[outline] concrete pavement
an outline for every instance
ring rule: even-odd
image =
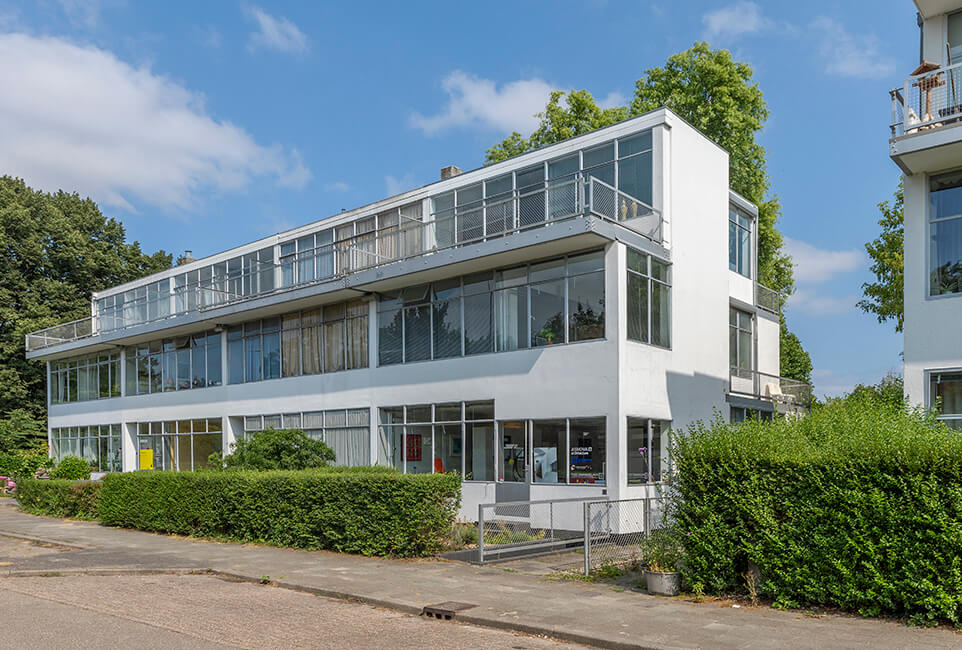
[[[456,615],[460,621],[608,647],[689,648],[818,647],[873,648],[925,646],[935,648],[962,647],[962,635],[947,629],[926,630],[907,627],[896,622],[832,615],[816,616],[802,612],[787,612],[763,608],[732,608],[730,603],[709,602],[698,604],[679,599],[660,598],[628,590],[614,590],[611,585],[555,580],[505,569],[506,564],[481,567],[440,560],[394,560],[197,540],[103,527],[95,523],[43,518],[21,513],[0,500],[0,534],[17,535],[81,547],[80,549],[18,559],[0,570],[3,574],[95,572],[128,572],[133,570],[208,569],[254,582],[266,576],[282,587],[358,601],[417,615],[425,605],[458,600],[475,606]]]

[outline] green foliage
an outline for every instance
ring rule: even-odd
[[[39,418],[44,417],[46,412],[43,365],[25,359],[24,340],[27,333],[60,323],[88,316],[91,293],[170,267],[171,257],[162,251],[149,256],[143,253],[138,243],[127,243],[121,222],[105,218],[92,200],[64,192],[46,193],[30,189],[21,179],[0,176],[0,290],[0,416],[21,408]]]
[[[851,392],[840,399],[847,401],[878,400],[895,408],[907,408],[909,402],[904,394],[904,384],[902,376],[890,373],[875,385],[869,386],[861,384],[856,385]]]
[[[236,442],[232,448],[232,453],[224,458],[221,465],[212,457],[212,467],[223,467],[230,470],[298,470],[325,467],[335,461],[335,452],[323,442],[312,438],[299,429],[268,429],[253,434]]]
[[[866,249],[872,261],[871,270],[876,277],[876,282],[862,284],[864,298],[857,304],[865,312],[875,314],[880,324],[890,320],[895,321],[896,332],[902,332],[904,321],[904,215],[903,202],[904,198],[903,185],[901,180],[890,205],[887,200],[879,203],[881,233],[878,238],[866,244]]]
[[[158,472],[111,474],[105,478],[100,503],[100,517],[103,524],[160,532],[254,542],[280,546],[382,556],[426,556],[445,548],[460,501],[460,478],[453,474],[404,475],[390,469],[360,472],[333,468],[298,471]]]
[[[18,480],[24,477],[30,477],[41,467],[53,467],[53,461],[49,458],[47,442],[43,442],[31,449],[19,449],[8,452],[0,452],[0,475],[8,476]]]
[[[89,462],[81,458],[74,456],[66,456],[56,464],[50,475],[52,479],[75,480],[86,480],[90,478],[91,472],[91,468]]]
[[[641,541],[641,561],[651,572],[672,572],[677,571],[684,557],[684,548],[680,533],[673,527],[655,529]]]
[[[11,410],[5,417],[0,417],[0,453],[8,453],[18,450],[29,449],[35,447],[40,443],[46,441],[47,433],[45,424],[28,411],[21,408]]]
[[[102,487],[102,482],[65,480],[42,480],[25,477],[18,482],[16,495],[21,509],[26,512],[39,515],[64,518],[65,517],[96,521],[98,517],[98,502]]]
[[[802,345],[798,337],[786,328],[784,316],[782,316],[780,331],[780,372],[782,376],[811,384],[812,363],[809,355]]]
[[[719,419],[708,426],[696,424],[673,439],[673,519],[683,532],[686,554],[683,570],[690,584],[701,583],[710,592],[745,592],[745,572],[755,566],[759,571],[758,594],[772,599],[777,606],[794,607],[813,605],[835,606],[869,616],[890,615],[905,617],[915,624],[962,623],[962,439],[936,420],[934,414],[910,409],[893,399],[889,381],[883,391],[863,391],[815,408],[807,417],[766,422],[751,420],[734,426]]]

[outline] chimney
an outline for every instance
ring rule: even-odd
[[[449,165],[442,168],[440,174],[441,180],[446,180],[454,177],[460,175],[463,171],[458,167],[453,165]]]
[[[196,261],[197,259],[192,256],[192,250],[185,250],[184,255],[177,260],[177,266],[181,265]]]

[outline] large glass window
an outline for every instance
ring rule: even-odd
[[[649,205],[652,205],[652,137],[651,130],[617,140],[618,151],[617,172],[617,188],[624,193]],[[619,207],[619,214],[625,214],[636,207],[627,203]]]
[[[752,218],[733,205],[729,205],[729,265],[731,270],[747,277],[751,277],[752,255],[751,256]]]
[[[494,401],[456,402],[379,408],[378,463],[393,466],[406,473],[437,473],[454,472],[462,475],[467,480],[494,481]]]
[[[671,265],[628,247],[627,259],[628,301],[627,299],[628,327],[627,337],[631,340],[652,344],[667,348],[671,346]]]
[[[753,367],[752,363],[753,353],[753,318],[751,314],[730,307],[730,365],[733,373],[741,377],[750,378]]]
[[[606,417],[580,418],[537,420],[531,421],[531,479],[533,483],[562,484],[605,484],[607,475]],[[510,464],[504,470],[517,471]]]
[[[357,408],[268,415],[244,416],[244,435],[252,435],[269,428],[287,428],[300,429],[313,438],[325,442],[335,453],[335,465],[352,466],[365,466],[370,464],[370,410],[366,408]]]
[[[663,421],[629,417],[627,421],[627,481],[628,485],[654,483],[662,480],[663,469],[667,466],[667,442],[669,422]]]
[[[50,378],[48,389],[50,404],[56,404],[101,399],[121,396],[120,377],[120,353],[114,352],[88,356],[77,359],[50,362]]]
[[[126,382],[127,395],[138,395],[163,391],[182,390],[216,386],[222,384],[221,333],[210,331],[193,335],[155,341],[127,348],[125,353],[127,370]]]
[[[603,338],[605,334],[605,287],[603,251],[594,251],[516,267],[458,278],[383,294],[378,307],[379,342],[378,357],[381,365],[451,357],[494,351],[505,351]]]
[[[946,372],[937,371],[929,373],[929,406],[933,408],[938,407],[939,419],[952,429],[962,430],[962,371]]]
[[[221,453],[223,449],[222,438],[222,422],[220,418],[201,418],[174,421],[152,422],[141,422],[137,424],[138,469],[152,469],[142,464],[144,458],[139,452],[143,450],[150,450],[154,470],[191,471],[209,467],[209,456],[214,453]]]
[[[58,462],[67,456],[77,456],[89,462],[93,472],[122,472],[121,424],[51,428],[52,457]]]
[[[929,181],[929,226],[930,248],[929,257],[930,279],[930,295],[942,295],[962,292],[962,170],[933,177]]]
[[[563,463],[566,456],[567,425],[565,420],[540,420],[532,422],[532,483],[565,483],[565,467]]]

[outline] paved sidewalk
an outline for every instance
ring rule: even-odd
[[[610,585],[552,581],[525,573],[504,571],[503,565],[480,567],[440,560],[391,560],[248,545],[209,542],[103,527],[94,523],[35,517],[21,513],[0,499],[0,534],[41,540],[81,548],[14,559],[9,566],[0,567],[0,574],[93,572],[97,573],[205,569],[257,581],[266,575],[281,586],[373,604],[416,615],[424,606],[453,600],[477,605],[457,615],[460,621],[515,630],[608,647],[689,648],[696,647],[728,648],[787,647],[879,648],[904,647],[959,648],[962,644],[962,635],[949,630],[921,630],[891,622],[840,616],[813,617],[801,612],[785,612],[764,608],[739,608],[710,602],[699,604],[613,589]]]

